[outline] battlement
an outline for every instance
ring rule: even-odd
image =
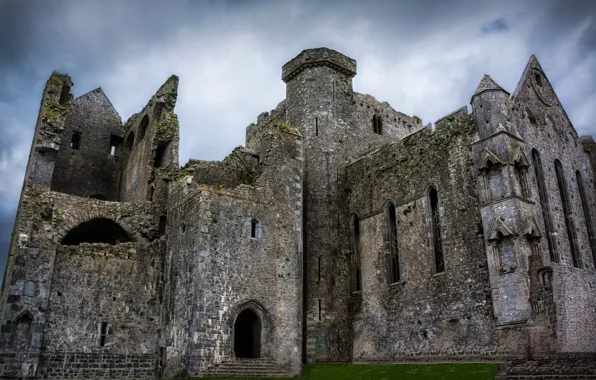
[[[356,74],[356,61],[334,50],[326,48],[317,48],[313,49],[308,49],[304,50],[293,59],[286,63],[282,69],[282,80],[287,83],[305,69],[311,67],[326,66],[341,72],[350,77],[354,77]]]

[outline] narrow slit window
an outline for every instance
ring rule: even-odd
[[[106,322],[102,322],[101,324],[100,331],[100,347],[104,347],[106,343],[106,340],[108,332],[108,325]]]
[[[594,264],[596,268],[596,238],[590,216],[588,202],[586,196],[585,190],[583,184],[583,180],[579,169],[576,173],[576,179],[581,202],[587,231]]]
[[[71,138],[71,142],[70,147],[75,150],[79,150],[80,148],[81,133],[77,132],[73,133],[73,134]]]
[[[316,117],[315,120],[315,135],[318,136],[319,134],[319,128],[318,121],[318,117]]]
[[[435,273],[440,273],[445,271],[444,254],[442,236],[439,202],[437,190],[432,186],[429,191],[429,197],[431,209],[431,217],[433,241],[434,261],[434,269]]]
[[[390,202],[388,209],[388,232],[390,247],[390,256],[389,260],[390,268],[390,283],[396,283],[400,281],[400,272],[398,250],[398,245],[397,224],[395,206]]]
[[[322,281],[321,280],[321,256],[318,256],[317,269],[318,282]]]
[[[318,320],[321,321],[322,319],[322,300],[320,299],[318,299]]]
[[[549,200],[544,177],[542,164],[540,155],[536,149],[532,149],[532,158],[538,190],[538,193],[540,200],[545,227],[547,242],[549,250],[549,254],[551,262],[559,262],[556,239],[554,232],[554,227],[550,211]]]
[[[361,291],[361,267],[360,236],[360,232],[359,219],[355,214],[352,218],[352,268],[353,266],[352,273],[353,291],[357,292]]]
[[[562,166],[561,162],[559,160],[555,160],[555,169],[559,191],[563,210],[565,224],[570,247],[573,265],[578,268],[582,268],[582,262],[579,249],[577,245],[577,239],[576,232],[571,213],[571,209],[567,189]]]

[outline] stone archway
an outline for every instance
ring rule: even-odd
[[[234,324],[234,353],[237,358],[259,358],[261,355],[261,322],[257,314],[251,309],[244,309],[238,316]]]

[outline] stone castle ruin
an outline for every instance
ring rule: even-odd
[[[179,126],[175,111],[178,77],[172,75],[141,110],[124,123],[100,88],[74,99],[70,92],[73,83],[67,75],[53,73],[45,85],[11,243],[1,295],[0,372],[1,379],[146,379],[235,374],[295,376],[301,372],[301,362],[507,361],[511,374],[530,366],[538,358],[575,361],[577,369],[596,359],[596,194],[595,190],[596,144],[591,137],[579,138],[536,58],[532,55],[515,90],[511,95],[486,75],[471,98],[471,114],[465,106],[437,121],[434,127],[352,89],[357,62],[331,49],[306,49],[282,67],[287,98],[246,128],[246,147],[238,147],[221,162],[192,160],[179,168]]]

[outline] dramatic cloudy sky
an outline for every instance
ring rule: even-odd
[[[411,0],[323,1],[285,0],[138,1],[130,0],[63,1],[55,0],[0,0],[0,215],[0,262],[4,263],[43,86],[52,70],[69,73],[75,82],[74,95],[78,96],[101,86],[125,121],[133,113],[141,109],[158,87],[173,73],[181,77],[177,110],[181,124],[181,164],[190,158],[220,160],[236,146],[243,144],[245,128],[260,112],[270,110],[284,98],[285,87],[280,78],[281,66],[304,49],[324,46],[333,48],[358,60],[358,74],[354,81],[355,90],[373,95],[405,113],[418,115],[427,124],[469,102],[470,96],[484,73],[488,73],[504,88],[512,93],[530,55],[536,54],[580,134],[596,134],[596,0],[478,1]]]

